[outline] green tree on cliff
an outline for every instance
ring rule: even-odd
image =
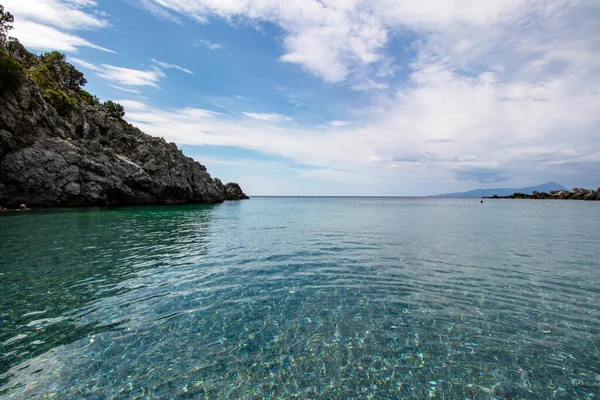
[[[81,89],[78,93],[80,99],[84,102],[91,106],[95,107],[99,107],[101,104],[99,99],[97,96],[93,95],[85,90]]]
[[[22,68],[20,63],[11,57],[6,49],[7,37],[7,33],[13,28],[12,25],[14,18],[9,12],[5,12],[4,7],[0,4],[0,90],[12,89],[16,86],[22,74]]]
[[[60,52],[55,51],[43,54],[39,57],[41,64],[47,68],[53,81],[57,83],[63,90],[77,91],[87,83],[83,73],[79,71],[71,64],[66,61],[66,56]]]
[[[123,118],[125,114],[124,107],[109,100],[101,104],[97,97],[82,89],[87,83],[84,74],[67,61],[65,54],[55,51],[37,55],[28,51],[16,38],[8,37],[7,33],[13,28],[14,17],[0,5],[0,90],[14,89],[25,75],[36,82],[45,100],[55,108],[60,115],[65,115],[75,108],[78,103],[84,103],[101,110],[115,118]]]
[[[110,100],[103,103],[100,108],[101,110],[106,112],[109,115],[115,118],[123,118],[125,114],[124,108],[123,106]]]
[[[34,53],[30,52],[20,43],[18,39],[13,37],[9,37],[5,45],[7,51],[9,56],[15,60],[21,63],[22,66],[27,69],[31,68],[39,64],[39,59]]]
[[[4,7],[0,4],[0,44],[3,48],[7,39],[7,33],[13,28],[12,24],[14,21],[14,17],[7,10],[5,13]]]

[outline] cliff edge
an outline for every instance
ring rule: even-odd
[[[82,101],[71,105],[67,111],[59,113],[43,95],[37,83],[24,74],[17,74],[9,86],[0,87],[0,204],[10,206],[26,203],[35,206],[68,206],[215,203],[231,200],[247,199],[239,185],[234,183],[223,184],[219,179],[212,178],[203,165],[184,155],[174,144],[146,134],[122,119],[111,116],[101,108]]]

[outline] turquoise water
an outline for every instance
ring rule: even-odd
[[[0,398],[117,399],[189,398],[468,399],[600,399],[600,203],[543,201],[422,199],[258,198],[219,205],[48,211],[0,214]]]

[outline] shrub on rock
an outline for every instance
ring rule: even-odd
[[[109,100],[105,102],[101,105],[100,109],[108,114],[109,116],[120,119],[124,117],[125,115],[124,107],[122,105]]]
[[[12,89],[17,85],[23,73],[23,69],[20,63],[9,56],[4,54],[0,54],[0,90]]]
[[[57,111],[59,115],[65,115],[69,113],[77,103],[77,99],[69,97],[64,91],[51,89],[47,89],[42,92],[42,95],[46,101],[50,103]]]

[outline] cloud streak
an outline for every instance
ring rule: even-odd
[[[129,93],[140,94],[139,88],[146,86],[156,88],[160,88],[159,83],[166,75],[160,68],[156,67],[149,69],[137,69],[127,68],[106,64],[97,65],[75,57],[69,57],[69,61],[83,68],[96,72],[98,76],[110,82],[107,86]],[[193,75],[193,73],[181,67],[175,65],[157,61],[153,59],[152,61],[157,65],[164,68],[182,69],[185,72]]]
[[[128,87],[147,86],[158,88],[160,79],[166,76],[161,70],[157,68],[148,70],[141,70],[119,67],[111,65],[102,64],[101,69],[98,75],[114,84],[128,86]]]
[[[124,92],[136,94],[140,94],[140,92],[139,90],[128,87],[125,87],[112,84],[108,84],[107,86]]]
[[[96,71],[96,72],[101,71],[101,68],[87,61],[74,57],[69,57],[69,61],[77,65],[89,70]]]
[[[214,43],[210,41],[206,40],[197,40],[194,45],[194,46],[198,47],[199,46],[203,46],[213,51],[223,49],[223,45],[218,43]]]
[[[293,119],[287,116],[275,113],[260,113],[242,112],[242,114],[253,119],[261,121],[272,122],[288,122]]]
[[[155,59],[152,59],[152,62],[161,67],[167,69],[175,69],[188,74],[191,75],[196,75],[190,70],[177,65],[159,61]]]
[[[86,47],[110,53],[114,53],[114,51],[94,44],[78,36],[68,33],[66,33],[52,27],[25,20],[22,20],[14,23],[14,30],[10,33],[16,37],[26,46],[33,49],[44,50],[57,50],[67,52],[77,53],[80,47]]]
[[[332,127],[337,128],[347,126],[351,124],[352,123],[348,121],[334,120],[328,123],[329,126]]]
[[[66,30],[97,29],[107,27],[108,21],[93,14],[85,11],[97,7],[97,3],[93,1],[37,0],[29,0],[25,1],[15,0],[3,0],[3,6],[19,17],[31,21],[35,21],[41,24],[49,25]]]
[[[15,15],[14,30],[11,34],[16,37],[26,46],[34,49],[45,50],[56,50],[75,53],[82,47],[86,47],[111,53],[115,52],[90,42],[70,32],[73,31],[99,29],[107,27],[109,22],[105,19],[97,16],[93,11],[97,6],[97,2],[90,0],[29,0],[25,1],[11,0],[4,0],[3,4],[7,10]]]
[[[208,0],[146,0],[146,5],[158,8],[205,23],[211,18],[221,18],[227,21],[233,21],[240,18],[257,23],[272,23],[281,28],[284,34],[282,39],[285,51],[280,57],[281,61],[299,65],[330,83],[342,82],[354,74],[363,74],[371,68],[379,78],[394,75],[393,59],[384,53],[391,37],[398,30],[412,31],[424,36],[425,46],[435,53],[440,45],[452,50],[459,63],[461,56],[487,51],[486,41],[497,40],[512,23],[524,23],[529,15],[541,16],[552,15],[562,8],[568,8],[574,4],[559,1],[560,5],[540,2],[527,2],[523,0],[500,0],[485,2],[474,0],[447,0],[441,6],[438,0],[425,0],[417,2],[408,0],[338,1],[329,0],[279,1],[275,0],[223,2]],[[385,88],[385,84],[366,79],[364,83],[355,85],[358,90],[380,90]]]

